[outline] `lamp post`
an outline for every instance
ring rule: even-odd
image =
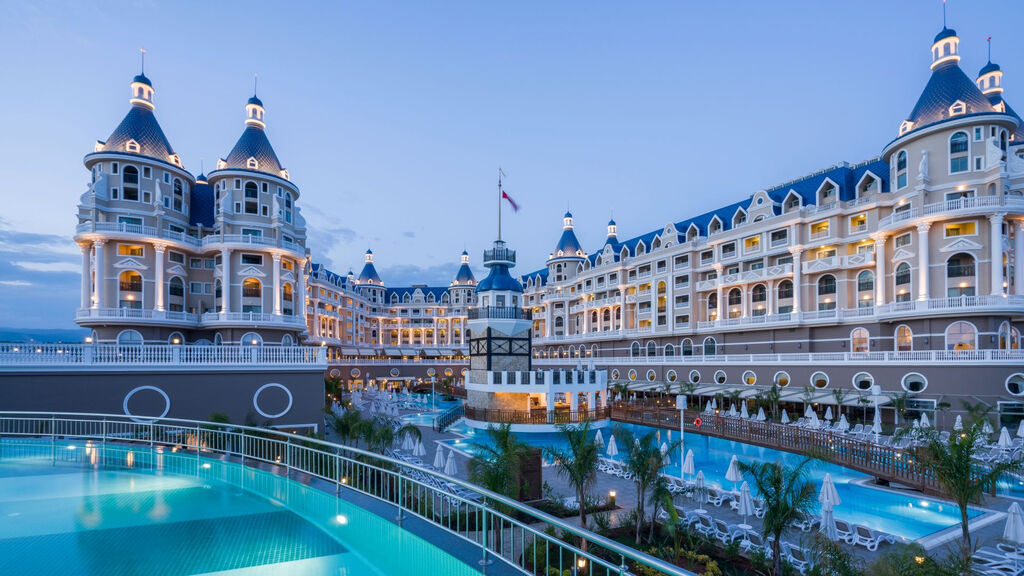
[[[431,387],[432,393],[431,400],[432,412],[436,410],[436,395],[435,390],[436,376],[431,376]]]
[[[680,412],[680,478],[683,478],[682,468],[685,457],[685,410],[687,406],[687,396],[684,394],[679,394],[676,398],[676,407]]]

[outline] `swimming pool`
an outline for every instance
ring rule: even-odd
[[[106,446],[103,461],[122,461],[121,470],[92,468],[97,447],[71,444],[53,447],[48,443],[0,443],[0,574],[134,574],[139,576],[201,574],[248,576],[286,574],[388,575],[419,574],[478,574],[476,570],[423,539],[374,514],[343,499],[274,474],[233,463],[170,452],[154,453],[146,449]]]
[[[419,426],[432,426],[436,417],[462,402],[460,399],[444,400],[444,396],[439,393],[436,394],[432,405],[431,400],[431,392],[417,393],[417,396],[426,396],[427,400],[420,411],[408,414],[401,417],[402,422]]]
[[[819,486],[826,472],[831,474],[842,502],[835,510],[836,517],[911,540],[915,540],[959,524],[959,510],[955,505],[920,496],[862,485],[870,476],[830,463],[814,461],[808,467],[808,479]],[[731,490],[734,486],[724,478],[733,454],[741,461],[781,462],[792,467],[802,461],[803,456],[791,453],[688,432],[685,449],[693,449],[695,470],[703,471],[709,485]],[[454,448],[473,453],[473,442],[487,442],[486,431],[477,431],[460,422],[448,429],[466,438],[442,441]],[[624,429],[638,436],[653,431],[657,436],[659,445],[669,439],[669,431],[636,425],[618,423],[602,432],[605,442],[615,430]],[[523,433],[516,436],[531,446],[564,446],[564,441],[559,433]],[[670,464],[663,471],[677,477],[680,472],[680,451],[672,451]],[[970,510],[971,518],[982,514],[980,510]],[[671,437],[678,441],[678,431],[672,431]],[[616,438],[617,444],[622,449],[621,438]]]

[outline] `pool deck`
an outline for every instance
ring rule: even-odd
[[[1002,536],[1007,508],[1016,498],[988,496],[978,509],[984,510],[983,514],[971,520],[972,543],[977,547],[996,544]],[[616,502],[619,508],[609,514],[613,525],[617,524],[637,505],[636,488],[633,482],[599,471],[594,496],[604,497],[613,489],[616,493]],[[960,536],[960,528],[958,524],[949,528],[916,540],[930,553],[941,556],[947,555],[953,546],[957,546]],[[551,486],[554,495],[568,497],[574,495],[574,491],[566,480],[559,476],[555,467],[545,466],[542,471],[542,479]],[[448,432],[438,433],[428,426],[419,426],[423,442],[429,452],[425,459],[432,458],[438,441],[462,438],[459,434]],[[713,517],[721,519],[730,524],[740,524],[744,519],[725,505],[719,508],[707,504],[706,508]],[[891,545],[883,543],[875,553],[858,546],[842,545],[866,562],[870,562]],[[814,536],[813,532],[804,533],[793,527],[784,539],[795,544],[808,545]],[[468,455],[455,449],[459,478],[468,479]],[[678,495],[673,498],[678,508],[688,510],[697,509],[694,501]],[[918,491],[879,486],[875,488],[915,495],[921,495]],[[747,521],[756,532],[761,530],[761,520],[748,516]],[[579,517],[569,517],[562,520],[579,526]],[[593,528],[593,518],[588,516],[589,528]],[[653,504],[648,504],[648,514],[653,513]],[[416,412],[402,410],[401,415],[411,414]]]

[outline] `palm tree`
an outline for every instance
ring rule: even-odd
[[[645,521],[645,508],[647,495],[657,487],[663,465],[662,454],[656,441],[654,432],[650,432],[638,438],[634,438],[631,433],[620,428],[615,432],[623,441],[627,448],[624,464],[636,486],[637,494],[637,522],[635,540],[637,546],[641,545],[641,531]],[[678,448],[679,442],[674,442],[669,448],[669,452]]]
[[[782,574],[781,541],[782,536],[795,520],[808,513],[815,499],[814,485],[807,481],[805,467],[811,460],[805,459],[798,465],[791,468],[778,463],[754,462],[740,462],[740,469],[752,478],[758,492],[764,503],[765,514],[763,518],[764,539],[768,540],[769,536],[774,538],[771,543],[774,568],[772,574]]]
[[[968,522],[968,506],[981,501],[986,491],[994,489],[997,483],[1004,475],[1021,472],[1024,468],[1024,463],[1017,461],[991,462],[983,466],[977,465],[975,457],[986,436],[983,431],[984,419],[975,421],[958,434],[952,434],[946,442],[942,440],[938,431],[930,427],[918,431],[918,439],[922,445],[918,450],[918,459],[925,471],[935,478],[943,494],[956,503],[960,511],[962,537],[961,541],[962,557],[969,558],[973,551]]]
[[[770,407],[773,421],[777,421],[777,415],[779,406],[781,399],[781,390],[779,386],[773,383],[764,393],[764,398]]]
[[[487,431],[489,442],[476,442],[472,443],[476,455],[469,461],[468,466],[471,481],[490,490],[511,498],[516,498],[522,489],[521,462],[530,452],[529,447],[520,441],[511,431],[511,424],[506,423],[496,426],[488,426]]]
[[[587,420],[576,426],[558,426],[567,444],[565,448],[552,446],[544,449],[545,453],[553,459],[558,474],[567,480],[575,491],[578,506],[581,527],[586,528],[586,499],[589,491],[595,486],[600,455],[597,446],[590,438],[591,421]],[[584,551],[586,547],[585,539],[582,544]]]
[[[350,440],[358,439],[362,425],[363,419],[358,410],[349,408],[344,410],[340,416],[332,416],[332,428],[338,436],[342,443],[346,443]]]
[[[619,382],[620,383],[615,383],[612,387],[612,391],[615,393],[617,398],[624,400],[628,400],[627,396],[629,392],[629,389],[627,384]]]
[[[847,389],[837,388],[832,391],[833,398],[836,402],[837,406],[837,420],[842,413],[843,402],[850,392]]]
[[[905,391],[897,394],[895,393],[889,395],[895,414],[895,426],[898,427],[901,425],[901,420],[906,410],[909,397],[910,396],[908,392]]]

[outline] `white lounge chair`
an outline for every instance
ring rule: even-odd
[[[881,542],[886,541],[893,543],[895,542],[895,537],[880,531],[876,532],[865,525],[853,525],[853,531],[851,537],[846,541],[853,545],[861,545],[865,547],[870,551],[875,551]]]
[[[782,552],[787,556],[790,562],[796,570],[803,574],[806,569],[810,566],[810,555],[803,549],[790,543],[782,542]]]
[[[804,532],[810,532],[814,527],[820,523],[820,518],[812,515],[801,515],[792,521],[792,525]]]

